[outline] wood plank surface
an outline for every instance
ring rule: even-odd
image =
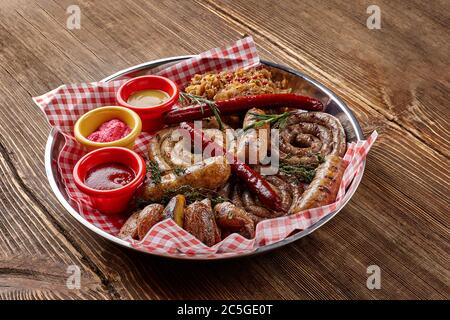
[[[378,1],[382,19],[380,30],[369,30],[366,26],[368,1],[338,1],[330,0],[296,1],[143,1],[136,0],[76,1],[81,9],[81,30],[67,30],[67,8],[73,0],[0,1],[0,297],[27,299],[270,299],[382,299],[446,299],[450,298],[449,245],[449,114],[450,82],[449,1]],[[361,184],[351,201],[334,219],[308,237],[268,254],[240,260],[206,263],[180,262],[152,257],[118,247],[88,231],[73,219],[58,202],[47,183],[43,160],[44,149],[50,127],[31,99],[61,84],[97,80],[124,68],[163,57],[196,53],[235,41],[244,34],[253,35],[262,58],[291,66],[322,82],[341,97],[351,108],[367,134],[376,129],[381,135],[368,157],[366,170]],[[382,289],[370,291],[366,286],[368,265],[379,265],[382,273]],[[79,265],[82,274],[81,288],[72,290],[66,287],[68,265]]]

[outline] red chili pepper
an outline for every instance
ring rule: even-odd
[[[214,102],[222,115],[232,114],[235,113],[253,108],[276,107],[276,106],[285,107],[290,107],[313,111],[323,111],[324,108],[322,102],[317,99],[296,94],[286,93],[279,93],[275,94],[264,94],[258,95],[237,97],[226,100],[221,100]],[[209,117],[213,115],[211,108],[207,104],[202,104],[169,111],[165,116],[165,124],[174,124],[186,121],[191,121]]]
[[[246,164],[243,163],[238,160],[235,155],[229,153],[222,147],[208,137],[200,130],[195,129],[192,123],[183,123],[179,126],[183,129],[187,130],[190,136],[193,141],[201,141],[203,150],[209,146],[213,148],[212,155],[225,155],[230,164],[232,171],[246,184],[250,191],[257,195],[262,204],[275,211],[284,211],[281,204],[281,199],[278,194],[274,191],[270,185],[259,173],[255,171]]]

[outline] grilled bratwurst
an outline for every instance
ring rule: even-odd
[[[314,165],[318,165],[319,161],[319,156],[323,158],[328,155],[344,156],[346,149],[346,139],[345,132],[339,120],[335,117],[329,114],[321,112],[295,112],[289,118],[286,127],[280,131],[280,142],[279,149],[280,161],[290,164]]]

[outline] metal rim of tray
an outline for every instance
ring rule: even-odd
[[[295,241],[311,233],[322,226],[333,218],[346,204],[350,200],[357,188],[345,195],[341,208],[327,215],[306,229],[298,232],[281,241],[268,245],[260,247],[253,251],[247,253],[234,255],[225,255],[220,257],[194,256],[184,254],[170,255],[161,253],[149,252],[135,248],[128,242],[113,236],[85,220],[68,202],[58,187],[55,176],[52,169],[52,151],[55,144],[55,139],[59,133],[56,129],[52,129],[48,138],[45,151],[45,166],[46,172],[50,186],[58,200],[69,213],[80,223],[93,232],[121,246],[152,255],[175,259],[188,260],[217,260],[239,258],[250,256],[273,250],[279,248]],[[343,101],[324,85],[296,70],[279,64],[261,60],[261,63],[276,68],[280,69],[300,77],[314,85],[328,95],[348,117],[355,131],[357,140],[363,140],[363,133],[359,124],[351,111]],[[125,69],[105,78],[101,81],[106,82],[114,80],[129,73],[154,68],[160,65],[180,61],[194,57],[189,55],[187,56],[179,56],[155,60],[138,65]],[[362,168],[352,183],[359,185],[363,175],[365,166],[364,160]]]

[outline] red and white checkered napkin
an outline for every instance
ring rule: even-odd
[[[264,221],[258,224],[255,238],[250,240],[233,233],[221,242],[209,248],[169,219],[161,222],[154,226],[142,241],[129,240],[133,247],[146,251],[168,255],[193,255],[209,258],[237,255],[255,250],[259,247],[279,241],[285,238],[295,230],[302,230],[344,205],[347,200],[346,196],[355,184],[348,186],[357,173],[362,169],[362,162],[377,136],[375,131],[367,141],[350,144],[345,157],[349,164],[344,176],[336,202],[327,206],[306,211],[293,215]],[[102,82],[63,85],[39,97],[34,98],[35,103],[42,109],[51,125],[62,132],[66,142],[60,153],[57,164],[69,198],[78,206],[78,212],[89,222],[115,236],[127,217],[120,216],[113,217],[103,215],[93,208],[90,199],[78,190],[74,183],[72,172],[77,161],[87,152],[73,137],[73,127],[77,119],[89,110],[106,105],[118,105],[115,97],[118,89],[125,79],[106,83]],[[169,77],[183,87],[195,74],[211,71],[234,70],[239,67],[249,68],[260,64],[253,38],[248,37],[238,41],[229,47],[211,50],[162,70],[157,70],[157,74]],[[150,135],[143,132],[136,141],[135,151],[145,156]]]

